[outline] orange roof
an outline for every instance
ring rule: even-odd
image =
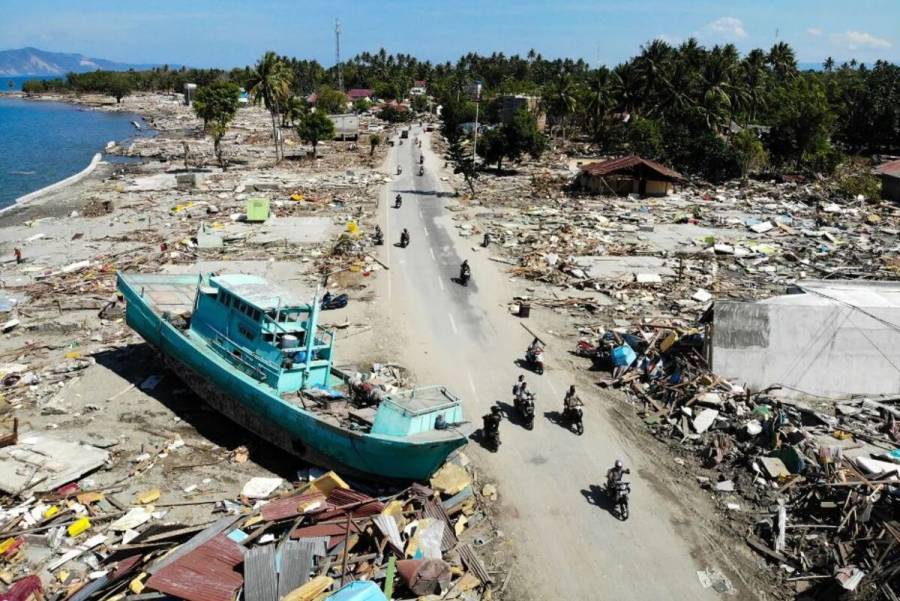
[[[635,155],[630,155],[623,157],[606,161],[591,163],[583,166],[581,170],[589,175],[602,177],[612,175],[621,172],[626,172],[630,174],[632,170],[636,167],[642,166],[666,178],[681,181],[685,178],[679,173],[654,161],[642,158]]]

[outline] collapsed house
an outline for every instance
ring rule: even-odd
[[[877,167],[875,171],[880,176],[881,184],[881,198],[895,202],[900,202],[900,160],[895,160],[883,164]]]
[[[576,179],[576,186],[585,191],[593,193],[626,195],[634,193],[644,196],[665,196],[675,191],[675,186],[686,181],[681,174],[657,162],[633,155],[584,165]]]
[[[851,281],[805,281],[791,288],[788,294],[754,302],[719,301],[713,308],[711,344],[711,366],[716,373],[757,390],[773,385],[781,386],[785,397],[810,396],[836,398],[858,395],[896,394],[900,386],[900,284],[893,282]]]

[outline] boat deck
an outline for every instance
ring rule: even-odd
[[[171,314],[182,315],[189,313],[193,310],[199,279],[195,274],[172,275],[164,274],[128,274],[126,279],[131,286],[142,294],[154,311],[160,314],[167,312]]]

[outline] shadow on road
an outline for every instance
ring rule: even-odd
[[[606,511],[615,518],[618,519],[615,509],[610,499],[602,486],[595,484],[590,484],[587,489],[582,489],[580,493],[584,496],[588,503]]]
[[[522,358],[518,358],[514,360],[514,364],[519,368],[528,371],[537,375],[542,375],[542,373],[539,373],[531,363]]]
[[[404,190],[393,190],[393,192],[397,193],[414,195],[433,196],[440,198],[451,198],[456,196],[456,193],[452,192],[436,191],[423,190],[409,189]]]
[[[501,401],[497,401],[496,405],[500,407],[504,415],[511,424],[525,428],[525,421],[520,413],[513,404],[508,403]]]

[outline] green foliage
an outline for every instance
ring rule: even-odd
[[[342,114],[346,112],[347,98],[345,94],[329,86],[322,85],[316,91],[316,99],[315,104],[317,111],[321,111],[327,114]]]
[[[509,122],[490,130],[483,136],[479,137],[478,154],[489,164],[497,163],[497,170],[502,169],[502,162],[505,157],[514,162],[518,162],[525,153],[537,158],[542,154],[546,146],[546,140],[543,134],[539,131],[536,118],[523,107],[516,111]]]
[[[419,113],[427,112],[429,109],[429,102],[427,97],[423,95],[412,96],[410,103],[411,108],[415,111]]]
[[[354,112],[358,113],[362,113],[367,111],[372,107],[372,102],[365,98],[360,98],[353,103],[353,108]]]
[[[223,170],[227,169],[227,164],[224,158],[221,143],[229,125],[234,118],[239,107],[240,89],[236,84],[230,82],[218,81],[198,89],[193,104],[193,108],[196,115],[203,120],[205,129],[212,137],[216,156]]]
[[[305,114],[297,127],[297,132],[301,140],[312,145],[313,149],[314,157],[317,157],[317,146],[320,141],[333,139],[335,135],[335,128],[334,124],[328,116],[319,110]]]
[[[382,142],[381,137],[377,134],[371,134],[369,137],[370,152],[370,156],[374,155],[374,152],[377,146],[379,146]]]
[[[804,166],[804,161],[808,159],[807,167],[818,161],[810,161],[816,156],[820,163],[822,157],[828,156],[830,148],[829,136],[835,117],[828,104],[824,86],[815,76],[801,75],[775,90],[771,125],[772,130],[768,138],[770,154],[775,162],[782,165],[793,164],[795,168],[800,169]]]
[[[407,110],[399,108],[395,105],[391,104],[386,104],[381,110],[378,115],[382,119],[391,123],[404,123],[410,121],[412,118],[412,114]]]
[[[768,156],[762,143],[754,131],[746,127],[731,138],[732,145],[736,153],[740,168],[742,181],[746,182],[751,171],[757,170],[765,165],[768,159]]]
[[[639,117],[631,120],[626,129],[627,142],[632,153],[647,158],[657,160],[662,158],[663,150],[663,139],[661,129],[659,123],[654,120]]]
[[[246,85],[251,101],[255,104],[263,104],[270,113],[273,133],[273,141],[275,150],[276,162],[283,156],[283,151],[279,146],[280,137],[277,127],[276,119],[291,96],[291,91],[293,74],[288,65],[273,52],[268,50],[247,75]]]
[[[130,75],[126,73],[111,73],[108,77],[103,91],[116,99],[117,103],[121,103],[122,99],[133,92],[134,86]]]
[[[876,201],[880,198],[881,184],[877,176],[867,173],[856,173],[844,177],[838,180],[836,187],[839,194],[847,199],[855,199],[859,195],[863,195],[867,201]]]

